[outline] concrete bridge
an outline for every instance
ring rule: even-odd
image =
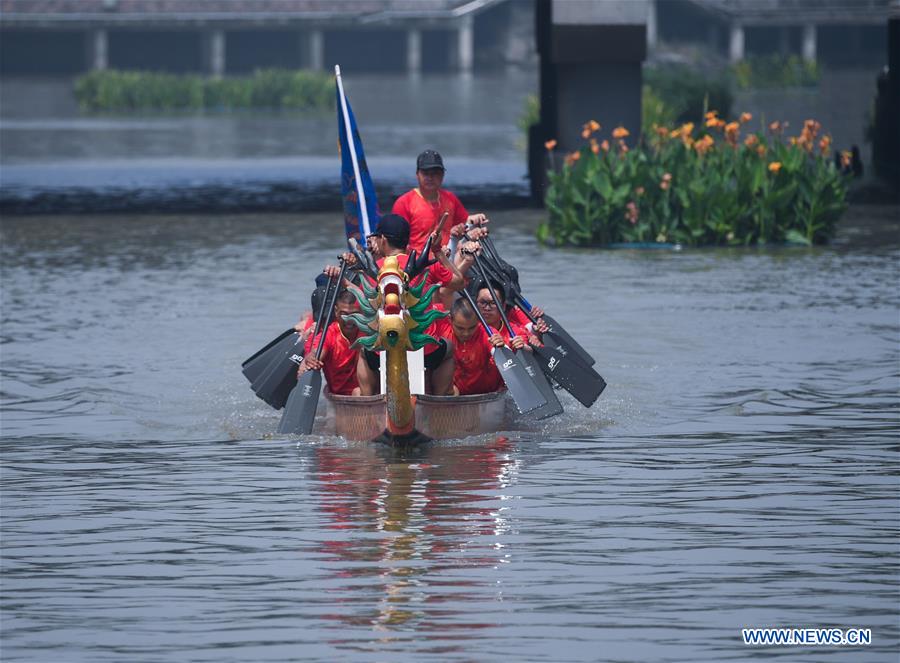
[[[471,72],[476,62],[476,40],[481,60],[497,63],[531,57],[518,34],[527,42],[533,29],[531,0],[279,0],[0,0],[0,66],[5,73],[76,73],[90,69],[122,68],[204,72],[217,76],[265,67],[323,69],[326,63],[340,61],[357,70],[418,71],[425,69]]]
[[[866,51],[883,53],[886,43],[886,28],[891,0],[658,0],[651,3],[647,21],[648,47],[655,48],[658,38],[703,42],[715,52],[727,56],[731,62],[740,61],[750,54],[757,55],[769,54],[800,55],[807,61],[818,61],[823,45],[834,62],[859,62],[865,60]]]
[[[203,72],[218,76],[266,67],[321,69],[336,60],[355,71],[469,71],[506,64],[536,65],[536,45],[548,19],[535,6],[544,0],[0,0],[0,72],[11,74],[71,74],[93,69],[113,68]],[[882,55],[886,43],[885,28],[891,0],[630,0],[629,24],[640,25],[651,55],[660,43],[689,42],[703,46],[735,62],[749,55],[769,53],[800,54],[806,59],[857,63]],[[561,0],[556,13],[620,16],[609,20],[620,23],[624,6],[617,0]]]

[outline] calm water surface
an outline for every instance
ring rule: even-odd
[[[253,396],[239,369],[242,360],[295,320],[308,298],[312,277],[336,252],[340,222],[331,216],[9,218],[2,221],[2,650],[2,661],[584,660],[633,661],[896,661],[900,647],[898,452],[900,341],[900,245],[896,226],[873,239],[864,217],[829,248],[660,252],[543,250],[532,241],[536,212],[493,214],[501,251],[521,268],[525,293],[565,323],[594,355],[610,387],[590,411],[566,398],[566,415],[541,427],[517,425],[501,435],[439,443],[407,455],[323,435],[305,439],[273,436],[279,415]],[[745,648],[739,630],[747,626],[823,626],[872,628],[870,647]]]

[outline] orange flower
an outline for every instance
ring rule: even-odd
[[[738,138],[740,124],[737,122],[731,122],[725,126],[725,137],[729,144],[736,146]]]
[[[757,154],[761,157],[765,156],[766,152],[767,151],[765,146],[761,144],[757,147]]]
[[[628,146],[627,145],[623,139],[619,139],[618,142],[619,154],[622,155],[626,154],[629,150]]]
[[[566,164],[571,166],[580,159],[581,155],[580,151],[575,151],[568,154],[565,159]]]
[[[639,218],[639,211],[634,201],[630,201],[626,206],[626,210],[625,217],[632,225],[636,224]]]
[[[705,126],[709,128],[713,128],[717,126],[719,121],[716,117],[709,117],[706,121]]]
[[[605,139],[600,143],[600,147],[604,152],[608,152],[610,147],[609,141]]]
[[[715,110],[711,110],[706,113],[705,114],[705,118],[708,122],[717,118],[717,111]]]
[[[553,139],[547,140],[544,144],[546,150],[551,151],[557,146],[557,140]]]
[[[758,140],[758,136],[755,134],[751,134],[744,140],[744,144],[749,148],[751,148],[757,144]]]
[[[622,126],[619,126],[614,129],[611,136],[615,139],[621,139],[629,136],[630,135],[629,131]]]
[[[847,150],[842,150],[840,156],[842,169],[846,169],[849,168],[852,162],[852,155],[851,151]]]
[[[707,134],[697,141],[694,145],[694,147],[699,155],[703,155],[707,153],[712,147],[714,143],[714,139],[709,135]]]
[[[663,176],[661,181],[659,185],[661,190],[668,190],[671,184],[672,176],[671,174],[667,172]]]
[[[747,112],[743,112],[740,116],[740,123],[742,124],[748,122],[752,119],[752,114]]]
[[[583,125],[583,129],[581,133],[582,138],[587,139],[591,136],[591,134],[599,130],[602,126],[595,120],[591,120]]]
[[[598,143],[596,139],[591,137],[590,142],[590,148],[594,155],[599,154],[600,148]]]
[[[773,162],[769,164],[768,169],[770,172],[775,173],[779,172],[782,166],[783,165],[779,162]]]
[[[826,135],[821,139],[819,143],[819,147],[820,151],[823,156],[827,156],[828,152],[829,152],[832,140],[830,135]]]
[[[778,133],[782,130],[781,123],[777,121],[775,121],[769,124],[769,130],[773,133]]]

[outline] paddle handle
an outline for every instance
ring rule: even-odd
[[[498,309],[501,319],[501,320],[506,327],[511,337],[514,335],[503,307],[496,294],[487,277],[487,275],[481,263],[481,260],[477,254],[473,254],[475,264],[478,269],[495,305]]]
[[[313,337],[319,334],[323,318],[327,305],[328,300],[330,295],[333,282],[333,278],[329,277],[326,287],[326,291],[322,299],[316,319],[316,322]]]
[[[315,355],[315,359],[319,361],[324,344],[325,337],[330,324],[337,297],[346,269],[346,262],[341,258],[341,268],[337,279],[337,283],[330,298],[329,304],[325,313],[325,323],[322,329]]]
[[[360,265],[367,275],[371,276],[373,279],[377,277],[377,271],[374,267],[374,263],[367,249],[363,249],[355,238],[352,237],[347,240],[352,253],[353,253]]]
[[[424,256],[424,259],[427,260],[433,243],[433,238],[436,233],[440,241],[440,235],[447,217],[449,216],[449,212],[444,212],[441,217],[432,230],[419,256]],[[415,260],[415,253],[414,249],[410,259],[413,263]]]

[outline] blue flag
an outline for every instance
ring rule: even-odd
[[[373,183],[366,162],[362,144],[354,116],[344,93],[341,79],[340,68],[335,66],[336,82],[339,148],[341,156],[341,186],[346,236],[356,238],[362,245],[367,235],[375,230],[380,217]],[[348,141],[348,132],[352,139]]]

